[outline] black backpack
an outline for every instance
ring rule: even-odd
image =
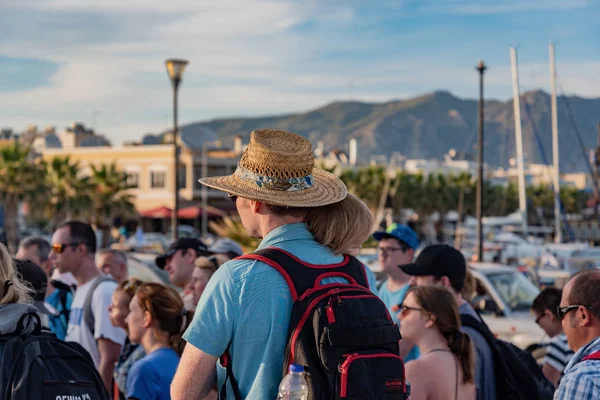
[[[22,316],[17,326],[23,327],[25,318],[33,317],[38,321],[35,329],[30,335],[21,335],[16,333],[0,336],[0,398],[4,400],[46,400],[67,399],[90,400],[109,400],[109,396],[89,354],[77,343],[65,342],[57,338],[54,334],[42,331],[39,316],[35,313],[27,313]]]
[[[345,256],[343,262],[335,265],[314,265],[305,263],[291,254],[277,248],[268,248],[239,258],[259,260],[275,268],[286,279],[294,302],[288,333],[288,341],[283,368],[283,377],[287,374],[289,364],[298,364],[304,366],[309,391],[308,400],[353,399],[403,400],[407,398],[404,364],[399,355],[400,332],[383,302],[370,290],[364,265],[353,257]],[[236,399],[242,399],[231,366],[232,361],[227,350],[220,363],[226,368]],[[321,284],[327,277],[341,277],[352,283]],[[221,390],[221,398],[225,398],[226,381]]]
[[[531,354],[508,342],[496,338],[486,324],[469,315],[461,314],[461,322],[463,326],[472,328],[482,335],[490,347],[494,358],[494,364],[496,384],[496,399],[529,400],[553,400],[555,389],[553,385],[544,375],[541,369]]]

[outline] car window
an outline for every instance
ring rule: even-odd
[[[535,298],[539,293],[539,289],[530,281],[520,273],[516,272],[500,272],[487,274],[488,279],[505,304],[513,310],[529,310]]]

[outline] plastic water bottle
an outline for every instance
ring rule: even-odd
[[[307,382],[304,376],[304,367],[300,365],[292,364],[289,367],[289,371],[280,384],[277,400],[307,400],[308,396],[308,387]]]

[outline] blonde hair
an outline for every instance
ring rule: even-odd
[[[19,278],[16,273],[12,259],[6,247],[0,242],[0,305],[15,303],[26,303],[31,301],[31,291]]]
[[[373,215],[365,203],[357,197],[349,193],[345,199],[337,203],[321,207],[314,208],[307,214],[306,223],[308,229],[319,243],[330,248],[337,254],[344,254],[356,246],[360,247],[370,236],[373,224]]]
[[[208,257],[204,256],[196,258],[194,263],[195,267],[209,270],[214,273],[218,268],[229,260],[227,256],[220,254],[215,254]]]

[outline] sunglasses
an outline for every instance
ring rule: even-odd
[[[51,246],[51,250],[55,253],[59,254],[63,253],[66,249],[68,247],[75,247],[81,244],[80,242],[78,243],[68,243],[64,244],[58,243],[53,243]]]
[[[591,311],[593,308],[589,306],[579,305],[569,305],[571,306],[561,307],[557,307],[557,313],[559,320],[563,320],[566,314],[570,312],[571,311],[578,309],[579,307],[583,307]]]
[[[123,291],[132,297],[136,294],[137,289],[143,284],[143,282],[139,280],[129,280],[123,287]]]
[[[228,194],[228,197],[233,204],[235,205],[237,201],[238,196],[236,195]]]
[[[409,310],[420,311],[424,311],[424,309],[415,307],[408,306],[403,304],[399,304],[397,307],[398,312],[403,315],[406,314]]]
[[[535,323],[539,325],[539,323],[541,320],[542,319],[546,316],[545,312],[544,314],[542,314],[535,319]]]

